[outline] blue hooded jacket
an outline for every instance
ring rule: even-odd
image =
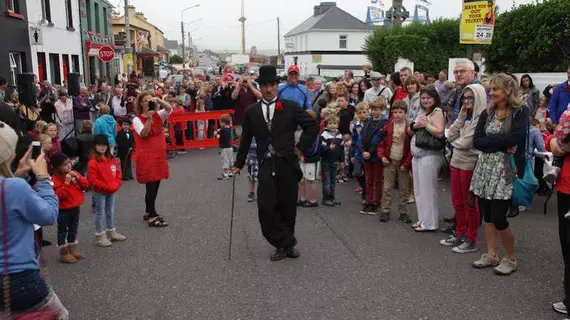
[[[115,139],[117,132],[117,124],[114,118],[110,115],[103,115],[96,120],[94,126],[94,135],[104,134],[108,137],[109,143],[112,146],[116,144]]]
[[[302,108],[305,110],[309,110],[312,109],[310,98],[307,88],[303,85],[298,83],[295,84],[288,83],[279,85],[278,94],[279,99],[288,100],[295,102]]]
[[[377,150],[378,146],[383,138],[382,130],[389,121],[386,117],[382,116],[379,121],[379,125],[376,127],[372,127],[373,120],[371,116],[364,124],[357,144],[357,147],[361,154],[364,152],[370,152],[370,160],[362,160],[366,162],[371,162],[375,163],[380,161]],[[366,141],[368,136],[370,138]]]
[[[554,124],[558,124],[560,118],[562,114],[568,107],[570,103],[570,91],[569,86],[567,80],[556,87],[553,91],[548,107],[549,112],[552,120]]]

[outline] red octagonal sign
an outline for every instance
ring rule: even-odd
[[[114,59],[115,53],[114,49],[112,47],[108,46],[104,46],[100,48],[98,54],[100,60],[104,62],[110,62]]]

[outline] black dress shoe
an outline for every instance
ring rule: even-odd
[[[285,259],[288,256],[287,251],[283,248],[279,248],[270,256],[270,260],[273,261],[277,261]]]
[[[293,247],[292,247],[288,249],[287,248],[286,253],[287,257],[296,259],[300,257],[300,253]]]

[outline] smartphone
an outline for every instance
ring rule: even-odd
[[[155,111],[156,107],[156,103],[152,100],[148,102],[148,106],[149,106],[148,110],[151,111]]]
[[[32,154],[31,156],[34,160],[38,158],[41,153],[41,145],[39,141],[33,141],[32,144]]]

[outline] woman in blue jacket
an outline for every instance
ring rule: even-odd
[[[34,241],[34,225],[46,226],[55,224],[58,214],[58,200],[53,190],[44,153],[35,160],[31,160],[31,147],[20,161],[16,172],[18,176],[26,176],[30,170],[35,174],[37,181],[34,191],[24,179],[14,177],[11,170],[11,164],[15,157],[15,153],[18,136],[13,129],[4,123],[0,121],[0,215],[6,215],[6,219],[2,218],[0,221],[7,221],[6,225],[1,225],[0,234],[7,247],[3,247],[0,251],[0,269],[4,274],[7,269],[8,281],[0,282],[0,290],[2,297],[0,304],[0,319],[16,317],[22,314],[40,309],[51,309],[57,314],[59,319],[68,319],[68,312],[62,304],[57,296],[47,285],[39,270],[39,250]],[[5,297],[4,284],[9,283],[9,297]],[[9,305],[4,305],[6,301],[10,301]]]

